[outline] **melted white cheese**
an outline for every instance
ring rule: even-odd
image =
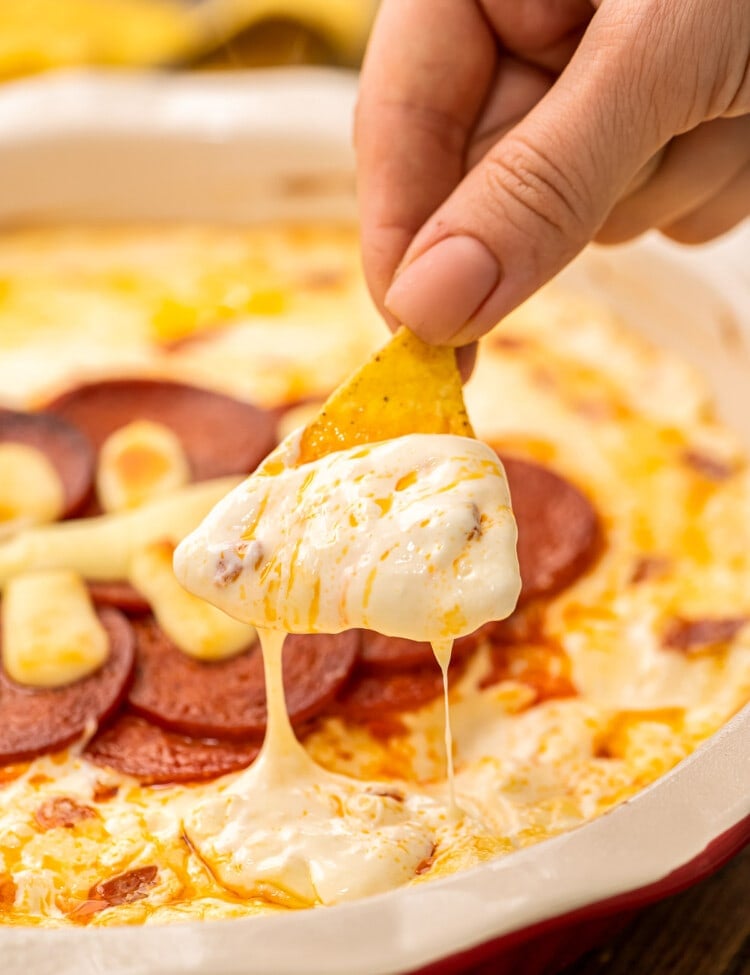
[[[417,795],[395,799],[386,789],[329,773],[315,764],[295,738],[286,713],[281,675],[281,651],[285,634],[277,631],[261,631],[266,677],[269,719],[263,750],[253,766],[227,788],[200,803],[184,820],[189,841],[225,887],[245,897],[262,895],[277,900],[289,899],[304,904],[329,904],[386,891],[408,882],[434,850],[433,832],[423,818],[426,806],[434,819],[447,816],[444,805]]]
[[[289,631],[334,633],[358,626],[417,640],[438,641],[468,634],[489,620],[502,619],[514,609],[521,585],[515,551],[516,531],[503,468],[493,450],[476,440],[448,435],[413,435],[331,454],[315,462],[291,467],[298,438],[290,438],[258,474],[251,476],[216,507],[195,532],[180,544],[175,555],[175,574],[188,589],[246,623]]]
[[[440,823],[455,822],[463,815],[454,798],[447,674],[453,639],[512,611],[520,588],[515,528],[503,468],[491,449],[471,439],[451,436],[416,435],[340,452],[295,468],[278,462],[280,457],[293,464],[298,438],[292,436],[260,470],[224,500],[175,552],[175,571],[185,586],[238,618],[259,626],[266,676],[268,727],[263,749],[256,763],[219,794],[203,801],[186,817],[185,830],[193,846],[223,885],[242,896],[263,896],[306,904],[328,904],[385,891],[410,881],[433,852]],[[443,673],[445,693],[445,739],[450,788],[448,804],[414,792],[402,795],[322,770],[296,741],[285,708],[280,656],[286,632],[336,632],[361,625],[395,636],[431,641]]]

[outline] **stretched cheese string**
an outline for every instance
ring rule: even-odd
[[[290,722],[286,705],[283,678],[282,654],[286,632],[278,630],[257,629],[263,657],[266,690],[267,724],[265,740],[257,764],[265,767],[265,774],[272,778],[288,780],[290,773],[298,773],[305,767],[309,768],[313,764],[295,734]],[[454,640],[450,638],[432,643],[434,655],[442,671],[444,708],[444,736],[446,755],[446,768],[449,787],[450,813],[458,819],[464,814],[456,800],[453,754],[453,742],[448,691],[448,674]]]
[[[282,658],[285,631],[259,629],[266,681],[267,725],[263,748],[255,763],[224,789],[219,788],[188,813],[183,823],[190,843],[220,882],[239,895],[299,906],[337,902],[389,890],[411,880],[435,849],[434,833],[424,816],[439,815],[443,804],[433,804],[421,795],[397,797],[382,791],[382,785],[335,774],[318,765],[297,740],[289,720],[284,697]]]
[[[283,647],[287,634],[282,630],[257,629],[263,657],[266,696],[267,718],[266,732],[262,750],[257,762],[265,764],[267,774],[274,776],[287,777],[290,764],[298,768],[300,763],[310,765],[311,761],[296,736],[290,722],[284,693],[282,659]]]
[[[446,768],[449,787],[450,811],[455,818],[459,818],[463,813],[456,800],[453,752],[453,741],[448,690],[449,692],[448,674],[453,646],[453,638],[432,642],[433,652],[442,672],[444,709],[444,737],[446,756]]]
[[[310,766],[311,760],[296,736],[289,719],[283,682],[283,647],[287,634],[279,630],[257,629],[262,651],[266,691],[267,725],[263,748],[256,764],[266,764],[266,774],[288,777],[290,767],[299,772],[301,764]],[[448,692],[448,671],[452,653],[453,639],[446,639],[433,643],[433,651],[442,673],[444,706],[444,737],[446,753],[446,767],[449,786],[450,806],[452,814],[460,816],[462,812],[456,801],[452,747],[453,743]]]

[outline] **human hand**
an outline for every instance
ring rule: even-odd
[[[617,243],[655,226],[679,241],[698,242],[723,233],[750,212],[750,0],[426,0],[384,0],[365,60],[355,127],[364,266],[371,293],[391,324],[401,321],[426,340],[460,346],[474,341],[570,261],[590,239]]]

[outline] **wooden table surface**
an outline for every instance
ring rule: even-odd
[[[644,910],[612,941],[583,957],[580,961],[564,970],[563,975],[750,975],[750,846],[715,875],[695,887]]]

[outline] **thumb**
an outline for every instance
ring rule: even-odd
[[[384,300],[387,310],[429,342],[463,345],[479,337],[571,260],[595,234],[622,191],[651,155],[679,129],[687,125],[689,108],[681,105],[669,80],[683,69],[676,63],[698,43],[693,35],[685,46],[684,32],[695,31],[695,25],[675,25],[680,9],[695,5],[654,0],[604,0],[569,65],[549,92],[517,126],[493,146],[416,235]],[[680,85],[691,91],[682,74]]]

